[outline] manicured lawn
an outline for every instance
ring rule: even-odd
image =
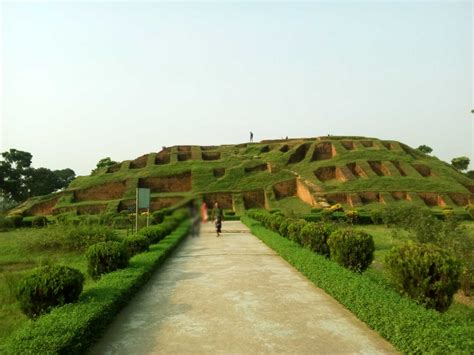
[[[87,269],[86,260],[83,254],[78,252],[66,252],[59,250],[40,250],[34,247],[35,242],[39,241],[46,230],[33,228],[23,228],[0,233],[0,320],[0,345],[4,339],[22,324],[27,321],[27,317],[23,314],[19,308],[15,298],[15,289],[17,281],[29,270],[38,266],[52,264],[59,264],[69,266],[79,270],[86,275],[85,287],[95,282],[87,275]],[[126,235],[126,231],[118,231],[119,238]]]

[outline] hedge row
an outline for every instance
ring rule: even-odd
[[[47,354],[75,354],[84,353],[93,343],[121,309],[150,277],[157,268],[178,245],[188,233],[190,226],[189,221],[186,220],[171,234],[158,243],[151,246],[149,252],[139,254],[132,258],[128,267],[105,275],[91,287],[83,292],[78,303],[66,305],[55,309],[50,313],[39,318],[35,321],[30,321],[11,336],[7,341],[4,347],[0,352],[6,354],[34,354],[38,353]]]
[[[462,322],[443,315],[433,310],[428,310],[412,301],[360,274],[354,273],[320,255],[314,253],[308,249],[301,247],[296,243],[282,237],[278,234],[263,227],[262,224],[248,217],[243,217],[242,221],[250,228],[251,232],[279,254],[316,285],[324,290],[346,307],[360,319],[388,340],[399,350],[405,353],[447,353],[470,354],[474,348],[474,322]]]

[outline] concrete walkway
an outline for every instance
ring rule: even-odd
[[[91,350],[92,354],[215,353],[236,353],[243,354],[266,353],[310,354],[361,353],[369,354],[394,352],[392,346],[338,303],[311,283],[248,231],[241,222],[225,222],[223,238],[216,238],[211,224],[204,225],[200,237],[188,238],[179,249],[162,267],[144,288],[118,316],[101,340]]]

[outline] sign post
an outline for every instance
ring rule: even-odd
[[[146,208],[148,213],[147,216],[147,226],[149,225],[149,221],[150,201],[150,189],[148,188],[137,188],[136,191],[136,224],[135,229],[137,233],[138,231],[138,213],[140,208]]]

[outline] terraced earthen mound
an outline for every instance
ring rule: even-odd
[[[152,193],[167,192],[186,192],[192,190],[192,181],[191,172],[189,171],[184,173],[167,176],[154,177],[140,178],[138,184],[140,188],[149,188]]]
[[[379,176],[389,176],[391,175],[390,171],[385,165],[385,164],[379,161],[368,161],[368,163],[375,174],[376,174]]]
[[[219,178],[225,175],[225,168],[215,168],[214,167],[213,172],[214,177]]]
[[[310,143],[304,143],[297,147],[295,151],[291,154],[287,164],[295,164],[300,162],[305,159],[307,153],[311,145]]]
[[[273,189],[276,199],[278,200],[289,197],[295,196],[297,193],[297,186],[296,179],[292,179],[290,180],[284,181],[277,183],[273,185]]]
[[[130,162],[130,164],[129,168],[132,169],[140,169],[146,167],[148,158],[148,154],[146,155],[144,155]]]
[[[342,146],[347,150],[354,150],[355,148],[354,142],[352,141],[341,141]]]
[[[194,146],[188,145],[165,147],[159,152],[147,154],[121,162],[106,169],[99,169],[91,176],[79,176],[63,191],[46,196],[31,199],[9,212],[27,215],[45,215],[65,212],[90,213],[112,212],[128,208],[133,204],[137,188],[150,188],[152,193],[152,210],[184,203],[190,199],[202,197],[211,206],[216,200],[226,209],[234,209],[238,214],[251,207],[277,208],[289,214],[299,202],[316,207],[323,207],[340,202],[345,208],[366,205],[369,210],[376,204],[390,204],[402,201],[436,207],[451,206],[456,209],[461,209],[470,203],[474,203],[474,183],[469,178],[435,158],[421,153],[399,142],[349,136],[341,137],[325,136],[314,138],[269,140],[258,143],[246,143],[235,145],[209,146]]]
[[[244,168],[245,173],[249,173],[258,172],[267,171],[268,169],[268,164],[264,163],[265,164],[260,164],[250,167],[248,167]]]
[[[78,202],[84,201],[105,200],[121,199],[123,195],[126,187],[126,181],[120,181],[118,182],[113,182],[95,186],[89,188],[76,190],[74,192],[74,200]]]
[[[431,169],[427,166],[423,164],[412,164],[412,166],[421,176],[426,177],[430,177],[431,175]]]
[[[219,152],[202,152],[202,159],[206,161],[208,161],[219,160],[221,157],[221,153]]]
[[[315,161],[326,160],[333,158],[336,154],[336,151],[334,145],[330,142],[322,142],[317,144],[315,148],[312,156],[311,161]]]
[[[354,162],[350,163],[349,163],[346,165],[347,167],[352,173],[355,177],[360,178],[366,178],[368,177],[366,172],[358,164]]]
[[[258,189],[256,190],[243,192],[243,197],[244,205],[246,209],[257,208],[265,208],[265,195],[263,189]]]

